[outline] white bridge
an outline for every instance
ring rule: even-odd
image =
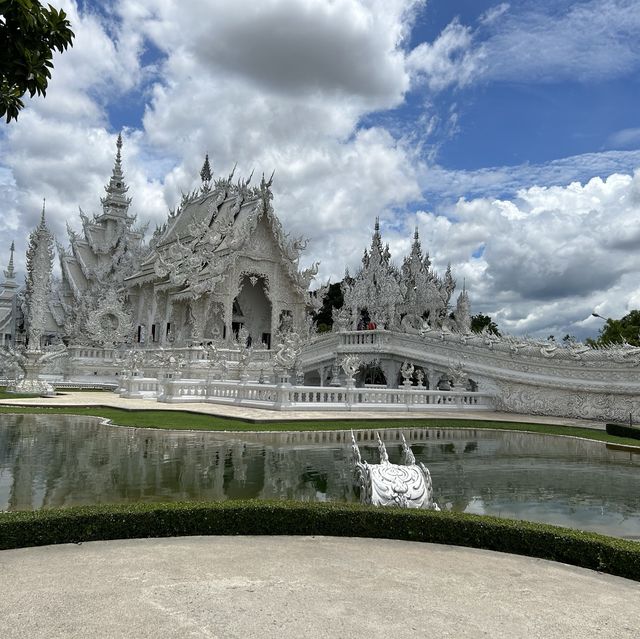
[[[407,362],[423,370],[426,388],[435,389],[440,379],[456,368],[481,391],[494,396],[495,409],[512,412],[604,420],[628,421],[630,414],[635,421],[640,421],[640,348],[622,347],[595,349],[580,345],[563,346],[547,341],[536,341],[510,337],[502,338],[485,334],[470,334],[430,331],[421,335],[381,330],[332,333],[320,336],[304,348],[301,358],[305,377],[309,382],[324,385],[336,362],[348,355],[356,355],[365,364],[376,364],[383,372],[389,386],[397,386],[402,363]]]
[[[208,402],[282,410],[315,409],[330,410],[431,411],[458,409],[488,410],[613,421],[640,421],[640,349],[628,346],[594,349],[579,344],[559,345],[552,342],[438,331],[414,334],[382,330],[329,332],[309,340],[296,355],[287,376],[277,375],[277,352],[263,348],[241,349],[230,344],[217,347],[215,362],[203,346],[157,349],[136,348],[127,351],[83,346],[69,346],[65,369],[46,371],[70,383],[117,382],[124,396],[153,398],[165,402]],[[362,365],[351,381],[340,365],[347,357]],[[374,368],[384,377],[381,384],[367,385],[366,372]]]

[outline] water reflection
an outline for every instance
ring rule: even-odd
[[[356,501],[350,455],[349,432],[307,433],[200,433],[141,430],[103,426],[95,418],[35,415],[1,415],[0,420],[0,510],[19,510],[83,504],[148,501],[245,499],[249,498],[346,501]],[[480,430],[404,429],[417,458],[431,469],[436,499],[443,508],[553,523],[640,539],[640,456],[607,449],[605,445],[568,438]],[[377,463],[375,431],[357,432],[363,458]],[[400,461],[400,432],[384,431],[391,461]]]

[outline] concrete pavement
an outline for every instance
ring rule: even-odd
[[[185,537],[166,539],[115,541],[0,551],[0,635],[3,639],[157,637],[232,638],[407,638],[411,637],[466,638],[637,638],[640,632],[640,583],[548,561],[466,548],[387,540],[311,537]]]

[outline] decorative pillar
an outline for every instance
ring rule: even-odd
[[[398,376],[401,367],[401,363],[393,360],[380,360],[380,367],[384,373],[387,384],[387,388],[398,388]]]

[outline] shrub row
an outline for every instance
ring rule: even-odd
[[[53,544],[119,539],[197,535],[315,535],[383,538],[457,545],[524,555],[562,562],[640,581],[640,543],[542,524],[458,513],[395,509],[379,509],[353,504],[326,504],[291,502],[230,501],[213,503],[189,502],[184,503],[113,505],[0,513],[0,549],[8,549]]]
[[[640,440],[640,428],[628,425],[611,423],[606,423],[606,432],[611,435]]]

